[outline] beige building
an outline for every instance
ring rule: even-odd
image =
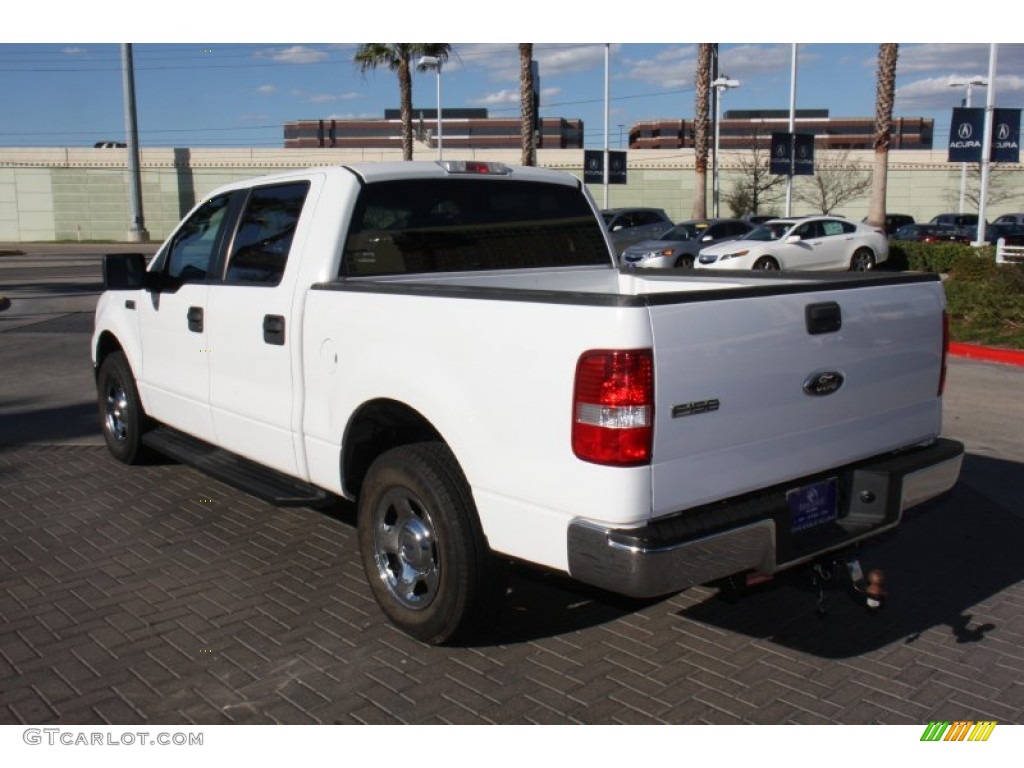
[[[0,148],[0,241],[128,240],[129,202],[125,149],[115,148]],[[164,239],[184,214],[202,197],[221,184],[253,176],[301,167],[359,162],[400,161],[398,150],[278,149],[189,149],[155,148],[141,151],[142,188],[145,225],[154,240]],[[664,208],[675,221],[690,217],[694,191],[694,158],[692,149],[671,150],[630,150],[628,157],[628,184],[608,187],[609,207],[640,205]],[[888,209],[926,221],[936,214],[956,210],[960,181],[960,165],[947,163],[945,153],[916,150],[890,153]],[[993,175],[1000,192],[1015,196],[988,207],[989,220],[1001,213],[1024,210],[1024,165],[999,165]],[[724,195],[744,176],[743,162],[750,154],[741,150],[721,152],[722,214],[730,214]],[[540,150],[537,164],[583,176],[583,150]],[[519,150],[454,150],[445,157],[519,163]],[[852,173],[870,174],[872,151],[850,151],[846,158]],[[834,210],[857,221],[867,214],[868,192]],[[416,159],[436,160],[436,149],[425,144],[416,144]],[[601,185],[588,185],[599,207],[604,205],[605,191]],[[796,203],[794,213],[815,213],[807,203]],[[770,213],[783,212],[782,202],[761,209]],[[808,184],[809,177],[798,177],[797,185]],[[709,169],[708,207],[711,202]]]

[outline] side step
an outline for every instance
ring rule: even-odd
[[[238,455],[167,427],[158,427],[144,434],[142,441],[145,446],[180,462],[192,466],[228,484],[277,506],[323,506],[333,502],[333,496],[326,491],[244,458]]]

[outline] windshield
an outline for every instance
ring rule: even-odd
[[[792,227],[793,222],[785,221],[787,222],[775,222],[762,224],[747,234],[743,239],[755,241],[774,241],[779,239]]]
[[[671,228],[656,239],[672,241],[681,241],[694,240],[707,229],[707,224],[699,224],[688,223],[677,225]]]

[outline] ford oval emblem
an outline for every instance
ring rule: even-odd
[[[803,389],[806,394],[812,396],[826,396],[834,393],[840,389],[845,381],[844,377],[841,373],[834,371],[826,371],[810,375],[805,381],[803,385]]]

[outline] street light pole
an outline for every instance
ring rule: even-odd
[[[439,57],[431,56],[422,56],[418,61],[417,68],[421,70],[432,69],[436,69],[437,112],[436,116],[437,124],[437,138],[438,160],[443,160],[443,127],[442,108],[441,85],[442,61]]]
[[[714,80],[711,84],[715,90],[716,99],[713,166],[713,218],[719,218],[719,200],[720,194],[719,167],[720,121],[721,91],[739,87],[739,81],[730,79],[724,75]]]
[[[987,86],[989,82],[985,79],[980,77],[967,80],[956,80],[950,81],[949,86],[958,88],[966,86],[966,95],[962,105],[966,108],[970,108],[972,103],[972,89],[974,85]],[[965,204],[967,173],[967,162],[961,163],[961,177],[960,184],[958,213],[964,213]]]

